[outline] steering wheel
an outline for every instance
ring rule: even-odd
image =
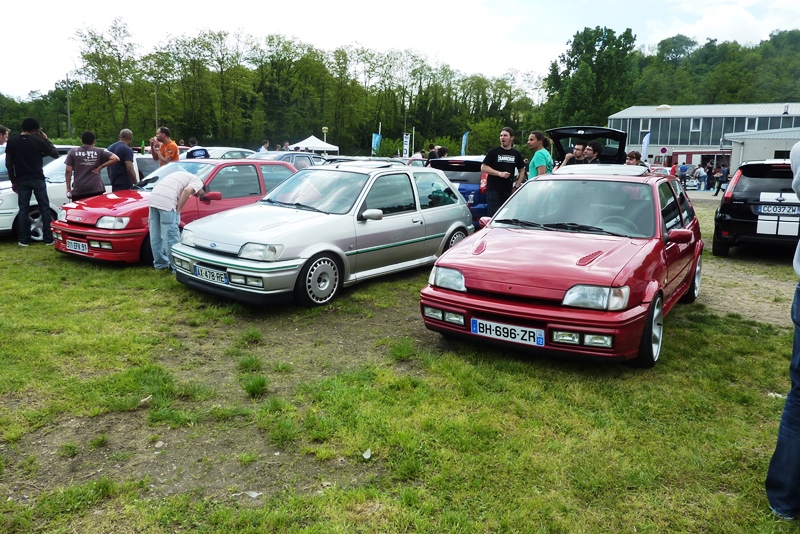
[[[637,233],[639,230],[632,221],[624,217],[615,215],[611,215],[604,218],[600,220],[597,224],[601,226],[605,223],[606,224],[614,225],[623,228],[631,233]]]

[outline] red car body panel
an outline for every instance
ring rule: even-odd
[[[105,261],[131,263],[140,263],[143,248],[149,241],[149,192],[136,190],[125,190],[105,194],[66,204],[62,208],[66,213],[66,221],[56,220],[50,225],[58,237],[54,244],[56,250],[63,253]],[[280,161],[223,160],[216,162],[216,167],[203,182],[210,185],[221,170],[233,166],[242,165],[255,166],[259,174],[260,194],[245,197],[210,200],[191,196],[181,211],[181,227],[197,219],[233,208],[254,203],[261,199],[267,191],[261,169],[264,165],[285,167],[292,173],[297,171],[291,164]],[[129,217],[130,221],[124,230],[101,229],[95,226],[100,218],[107,217]],[[110,244],[110,248],[100,248],[89,246],[90,240]],[[68,243],[86,245],[86,253],[68,247]]]
[[[421,291],[420,307],[426,327],[442,334],[522,349],[607,359],[628,360],[637,356],[650,305],[657,293],[663,294],[665,315],[690,288],[703,246],[697,217],[687,222],[685,227],[664,235],[660,211],[656,209],[656,234],[651,238],[622,237],[587,233],[576,233],[491,225],[460,243],[437,259],[436,266],[456,269],[463,274],[466,291],[462,292],[428,285]],[[562,301],[567,291],[577,284],[611,287],[629,286],[629,307],[618,312],[563,306]],[[472,333],[470,326],[472,318],[524,328],[544,330],[545,347],[538,347],[508,341],[492,339]],[[554,329],[613,336],[613,348],[604,348],[554,343],[551,336]],[[452,312],[464,316],[464,326],[425,316],[425,307]],[[657,185],[666,179],[653,176],[650,180],[657,200]]]

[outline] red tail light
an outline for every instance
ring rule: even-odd
[[[480,178],[480,186],[479,190],[483,195],[486,191],[487,186],[488,182],[488,174],[484,172],[482,172]]]
[[[732,198],[734,189],[742,173],[740,168],[729,181],[724,196],[723,194],[722,202],[727,204],[732,203]]]

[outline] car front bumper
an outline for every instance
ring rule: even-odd
[[[528,303],[504,301],[501,306],[496,300],[487,297],[462,293],[426,286],[421,292],[420,308],[426,328],[446,335],[497,344],[521,350],[606,360],[628,360],[637,357],[648,311],[647,303],[620,312],[611,312]],[[528,343],[478,334],[473,331],[473,320],[511,326],[528,331],[539,331],[543,333],[543,346],[538,346]],[[426,308],[463,316],[463,325],[426,316]],[[586,346],[582,341],[589,338],[611,337],[611,347]],[[574,333],[579,341],[573,344],[554,341],[556,333]]]
[[[173,246],[172,255],[178,281],[190,287],[219,296],[251,304],[261,305],[291,299],[297,278],[303,265],[303,259],[274,262],[262,262],[240,259],[236,257],[211,253],[181,244]],[[215,275],[213,280],[202,276],[203,270],[210,271]]]
[[[113,262],[136,263],[140,262],[141,257],[140,252],[145,239],[149,233],[148,228],[139,228],[127,230],[107,230],[90,227],[77,227],[61,221],[54,221],[51,225],[54,237],[54,246],[57,251],[64,253],[97,260]]]

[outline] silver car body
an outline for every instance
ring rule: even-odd
[[[317,166],[302,170],[279,185],[257,204],[231,210],[195,221],[185,227],[181,241],[172,251],[178,281],[207,292],[255,304],[267,303],[277,296],[291,296],[292,292],[306,305],[326,304],[343,287],[371,278],[432,263],[445,250],[472,232],[472,216],[463,198],[442,172],[432,169],[390,166],[382,164],[370,167],[362,165]],[[269,261],[241,258],[246,245],[280,249]]]

